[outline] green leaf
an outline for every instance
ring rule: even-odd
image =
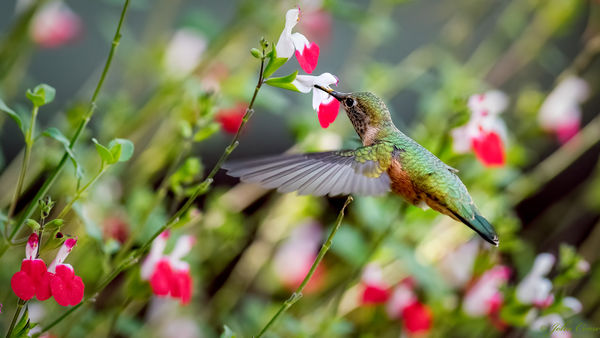
[[[134,152],[134,146],[133,142],[129,141],[130,140],[120,138],[116,138],[109,143],[109,147],[113,152],[112,148],[120,146],[120,152],[118,152],[118,156],[114,156],[117,152],[116,150],[113,154],[114,158],[119,162],[125,162],[129,160],[132,156]]]
[[[25,134],[26,130],[26,128],[24,128],[24,124],[21,116],[16,112],[6,105],[4,101],[0,98],[0,110],[4,111],[5,112],[16,122],[23,134]]]
[[[95,138],[92,138],[92,140],[95,144],[96,145],[96,149],[101,158],[104,163],[111,164],[115,163],[116,161],[113,156],[110,150],[105,147],[98,142]]]
[[[70,158],[75,169],[76,175],[78,179],[83,179],[83,172],[82,167],[77,160],[73,151],[70,145],[70,140],[66,138],[62,132],[56,128],[51,127],[44,131],[42,135],[53,139],[61,143]]]
[[[258,59],[261,59],[262,57],[262,53],[256,48],[252,48],[250,51],[252,56],[253,56]]]
[[[223,332],[220,336],[220,338],[235,338],[237,337],[236,333],[232,330],[226,325],[224,325],[224,330]]]
[[[218,131],[220,127],[218,123],[214,122],[213,122],[204,127],[196,132],[193,139],[195,142],[199,142],[204,140],[208,138]]]
[[[28,89],[26,93],[27,98],[32,102],[34,106],[40,107],[53,101],[55,97],[55,89],[47,84],[41,84],[37,86],[32,90]]]
[[[26,225],[32,229],[32,231],[36,232],[41,228],[40,224],[36,221],[32,219],[27,219],[25,222]]]
[[[10,338],[23,338],[28,337],[29,332],[31,328],[30,323],[27,306],[20,319],[15,326],[10,336]]]
[[[61,219],[55,219],[47,223],[46,224],[44,228],[45,232],[47,230],[52,230],[59,229],[64,223],[65,222]]]
[[[295,79],[298,73],[298,71],[296,71],[286,76],[282,77],[271,78],[266,80],[265,83],[271,86],[299,92],[299,90],[292,83]]]
[[[109,142],[109,149],[113,157],[113,159],[117,160],[121,157],[122,149],[122,145],[118,143],[113,143],[112,140],[110,144]]]
[[[278,58],[274,47],[271,52],[268,54],[269,60],[265,69],[263,73],[263,78],[267,78],[269,77],[282,66],[287,62],[288,58]]]

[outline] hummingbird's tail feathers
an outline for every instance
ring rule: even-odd
[[[273,156],[261,159],[228,163],[222,167],[227,170],[228,175],[240,178],[243,182],[256,183],[266,188],[276,188],[281,192],[287,192],[298,191],[300,195],[330,196],[354,194],[365,195],[380,195],[389,191],[390,187],[390,180],[387,173],[381,173],[378,177],[368,176],[362,173],[367,172],[374,161],[357,161],[353,155],[353,151],[347,151],[341,152],[333,151],[330,152]]]
[[[494,246],[498,246],[499,243],[499,239],[492,225],[482,216],[475,212],[473,220],[468,220],[458,214],[459,213],[452,212],[454,216],[460,220],[463,223],[479,234],[481,237]]]

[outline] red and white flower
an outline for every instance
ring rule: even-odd
[[[588,97],[590,90],[588,84],[582,78],[571,76],[560,82],[548,96],[542,105],[539,112],[538,119],[541,127],[545,130],[555,133],[561,143],[564,143],[574,136],[579,131],[581,122],[582,114],[580,106]]]
[[[292,34],[292,30],[298,22],[300,18],[300,8],[295,8],[287,11],[286,16],[285,28],[281,34],[275,49],[278,58],[290,58],[295,53],[297,59],[302,69],[307,73],[312,73],[318,63],[319,51],[319,47],[315,42],[310,43],[305,36],[297,32]]]
[[[181,259],[190,252],[195,240],[192,236],[186,235],[180,237],[176,243],[174,248],[170,255],[164,255],[164,251],[169,237],[169,232],[165,231],[158,236],[153,242],[150,253],[146,258],[141,267],[141,276],[143,280],[149,280],[153,293],[159,296],[169,296],[180,299],[182,304],[186,304],[190,302],[192,291],[192,282],[189,264]]]
[[[474,317],[489,316],[493,317],[499,310],[503,302],[503,296],[499,289],[507,282],[510,275],[510,270],[508,267],[499,265],[494,267],[483,274],[467,291],[462,304],[463,311],[468,315]]]
[[[77,305],[83,299],[84,293],[84,284],[81,277],[75,275],[73,267],[69,264],[63,264],[68,255],[76,244],[77,240],[73,238],[68,238],[63,244],[59,250],[54,260],[47,269],[50,274],[50,285],[52,293],[57,303],[62,306]]]
[[[532,269],[523,279],[518,285],[516,289],[516,296],[519,301],[524,304],[532,304],[537,307],[545,308],[551,305],[554,301],[554,296],[551,292],[553,286],[551,281],[545,277],[551,270],[555,262],[555,258],[552,254],[546,253],[542,253],[537,256],[534,262]]]
[[[372,263],[366,266],[363,271],[361,280],[362,288],[360,303],[362,305],[372,305],[381,304],[387,302],[390,297],[390,287],[384,282],[381,269],[379,265]]]
[[[302,282],[309,271],[316,258],[317,254],[322,238],[322,231],[320,226],[315,223],[307,223],[296,228],[292,231],[288,239],[283,242],[279,247],[276,252],[273,259],[273,266],[275,274],[284,287],[291,290],[296,289]],[[305,289],[307,293],[317,291],[322,284],[325,270],[324,264],[319,264],[312,278]]]
[[[420,302],[414,292],[414,280],[411,278],[406,278],[394,289],[386,306],[388,316],[393,319],[402,319],[404,329],[409,335],[426,333],[432,328],[433,316],[431,309],[425,304]]]
[[[324,73],[318,76],[304,75],[297,75],[295,80],[292,81],[292,85],[299,91],[303,93],[308,93],[312,90],[313,96],[312,104],[314,110],[318,112],[318,117],[320,124],[323,128],[327,128],[336,118],[338,114],[340,105],[339,101],[329,94],[321,90],[318,90],[313,86],[318,85],[324,88],[329,88],[333,84],[337,85],[339,81],[335,76],[329,73]]]
[[[456,153],[466,153],[472,150],[480,161],[486,166],[501,166],[505,164],[505,155],[506,127],[504,122],[497,116],[505,110],[508,104],[508,99],[504,93],[495,90],[480,94],[473,95],[469,98],[468,105],[471,111],[471,117],[468,123],[464,126],[453,129],[451,132],[453,139],[453,148]]]
[[[67,239],[59,250],[54,260],[47,269],[43,260],[35,257],[37,257],[39,242],[39,236],[34,232],[29,238],[26,248],[26,258],[22,261],[21,270],[14,274],[11,280],[11,286],[16,295],[23,300],[30,300],[35,296],[39,300],[45,300],[53,296],[58,304],[63,306],[76,305],[82,301],[84,294],[84,284],[81,278],[75,275],[73,267],[69,264],[64,264],[64,261],[72,249],[76,244],[77,240],[72,238]]]
[[[30,28],[30,35],[33,41],[42,47],[53,48],[61,46],[72,41],[80,35],[82,30],[82,25],[81,20],[63,1],[55,1],[44,5],[32,20],[32,24]]]

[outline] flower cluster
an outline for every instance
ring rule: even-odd
[[[508,104],[508,99],[505,94],[499,91],[490,91],[483,94],[477,94],[470,97],[468,101],[468,106],[471,112],[471,117],[469,121],[466,125],[453,129],[451,133],[453,138],[453,148],[456,153],[466,153],[472,150],[480,161],[486,166],[490,167],[495,166],[501,166],[505,164],[506,127],[504,122],[497,116],[505,110]]]
[[[180,299],[182,304],[186,304],[190,301],[192,293],[192,281],[189,264],[181,259],[189,253],[195,241],[194,237],[187,235],[181,236],[176,243],[170,255],[165,255],[164,253],[170,233],[166,230],[156,238],[153,243],[149,254],[146,258],[141,267],[141,276],[143,280],[148,280],[155,295],[164,297],[168,296]]]
[[[77,240],[72,238],[67,239],[59,250],[54,260],[47,269],[44,260],[38,258],[39,242],[39,236],[34,232],[29,238],[26,247],[26,257],[22,262],[20,271],[16,272],[11,279],[11,286],[14,293],[21,299],[26,301],[35,297],[41,301],[54,297],[58,304],[64,306],[77,305],[83,299],[84,293],[84,284],[81,278],[75,275],[73,267],[69,264],[64,264],[64,261],[72,249],[76,244]]]
[[[386,304],[386,311],[389,318],[395,320],[399,319],[402,320],[404,329],[408,334],[419,334],[426,333],[431,329],[433,318],[432,312],[429,306],[419,301],[418,297],[414,291],[415,287],[414,279],[410,278],[406,278],[400,282],[397,286],[392,289],[383,280],[381,268],[373,264],[369,264],[364,268],[361,283],[360,303],[364,306],[371,306],[381,304]]]

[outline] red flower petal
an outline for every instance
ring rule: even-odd
[[[317,66],[320,49],[318,45],[314,42],[313,42],[305,46],[301,54],[297,49],[295,52],[296,57],[301,67],[306,73],[311,74],[316,67]]]
[[[171,283],[173,272],[171,268],[170,263],[166,260],[160,260],[157,264],[154,272],[150,278],[150,283],[153,293],[159,296],[167,296],[171,290]]]
[[[192,280],[189,271],[181,270],[183,271],[178,271],[174,273],[172,287],[171,291],[171,295],[176,298],[181,298],[181,304],[188,304],[191,298],[192,290]]]
[[[216,121],[220,123],[223,130],[228,133],[235,134],[238,130],[242,122],[242,120],[246,112],[245,106],[240,104],[234,108],[230,109],[225,109],[218,112],[216,116]]]
[[[37,292],[36,297],[37,295],[38,300],[43,301],[48,299],[52,296],[51,287],[51,278],[52,274],[46,271],[42,277],[38,284]]]
[[[579,120],[575,120],[573,121],[568,123],[564,123],[556,128],[555,132],[560,143],[563,144],[570,140],[573,137],[579,132],[580,126],[580,122]]]
[[[11,281],[11,286],[13,291],[20,299],[24,300],[28,300],[32,299],[35,295],[36,291],[36,287],[32,278],[30,278],[28,274],[22,271],[18,271],[12,276]]]
[[[499,135],[493,132],[483,132],[480,136],[471,140],[471,144],[474,151],[479,160],[486,166],[490,167],[495,166],[501,166],[505,164],[505,155],[503,147],[503,143]]]
[[[56,273],[50,275],[50,285],[53,296],[57,303],[62,306],[77,305],[83,299],[84,289],[84,285],[80,277],[75,275],[73,270],[70,266],[63,264],[56,266]]]
[[[325,104],[321,103],[318,110],[318,117],[320,124],[322,128],[326,128],[333,122],[334,122],[338,114],[340,103],[335,98],[328,103]]]
[[[408,332],[413,333],[428,331],[432,325],[432,315],[431,311],[428,306],[425,305],[418,302],[413,302],[413,303],[404,308],[402,312],[404,327]]]
[[[361,297],[361,305],[369,305],[385,303],[390,297],[390,292],[388,288],[382,286],[376,285],[366,285]]]

